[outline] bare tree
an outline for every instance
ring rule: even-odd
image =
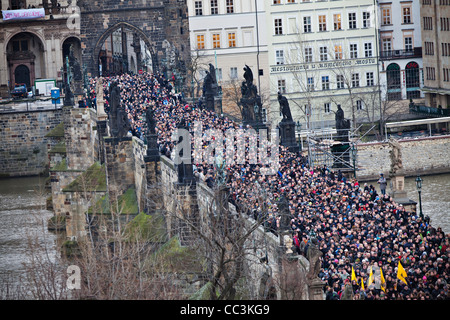
[[[191,241],[190,245],[199,253],[199,260],[205,261],[206,267],[206,280],[209,286],[208,299],[215,300],[231,300],[237,298],[237,289],[240,283],[247,275],[247,270],[248,255],[252,254],[252,250],[246,246],[246,242],[251,238],[252,234],[263,222],[264,218],[252,222],[245,213],[232,210],[228,201],[228,190],[223,186],[217,186],[212,190],[213,194],[211,200],[207,205],[205,212],[199,216],[190,214],[182,208],[176,218],[185,224],[195,241]]]

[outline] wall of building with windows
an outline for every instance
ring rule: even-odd
[[[268,32],[271,97],[271,109],[270,116],[275,123],[281,118],[276,98],[279,91],[288,98],[294,120],[302,123],[302,129],[334,125],[335,120],[334,112],[339,104],[343,108],[346,118],[358,123],[367,118],[367,109],[377,107],[379,99],[378,76],[377,34],[374,21],[376,12],[373,0],[355,1],[328,1],[278,0],[266,7]]]
[[[263,0],[187,0],[188,8],[192,55],[198,59],[198,78],[202,79],[209,68],[207,64],[211,63],[216,67],[218,80],[224,91],[231,92],[238,90],[234,98],[224,95],[224,104],[234,105],[238,94],[240,94],[240,86],[243,79],[243,69],[246,64],[252,69],[254,76],[254,83],[262,95],[269,91],[267,47],[267,28],[265,24],[265,5]]]
[[[420,99],[424,96],[421,90],[424,80],[422,53],[421,19],[420,14],[420,1],[395,1],[379,0],[379,17],[378,21],[379,27],[381,72],[380,73],[380,81],[382,89],[382,99],[388,101],[411,100]],[[431,48],[426,48],[426,52],[430,52]]]

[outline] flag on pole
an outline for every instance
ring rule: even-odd
[[[405,270],[399,261],[398,263],[397,278],[402,281],[406,284],[407,284],[407,282],[405,278],[407,277],[407,274]]]
[[[374,282],[373,268],[371,265],[370,276],[369,274],[368,285],[367,283],[368,287]]]
[[[380,266],[380,272],[381,284],[381,288],[385,293],[386,291],[386,283],[385,279],[383,275],[382,269]]]
[[[357,284],[357,280],[355,272],[353,266],[352,267],[351,281],[355,280]]]

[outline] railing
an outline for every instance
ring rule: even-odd
[[[422,47],[417,47],[411,50],[393,50],[381,51],[380,58],[380,59],[384,60],[391,59],[398,59],[407,58],[422,57]]]
[[[450,116],[450,109],[448,109],[429,107],[424,105],[420,105],[412,103],[409,105],[409,109],[410,113],[414,113],[425,114],[434,117],[445,117]]]

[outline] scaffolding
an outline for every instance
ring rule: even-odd
[[[359,136],[358,132],[361,127],[349,130],[347,139],[340,139],[337,133],[337,130],[333,128],[324,128],[320,130],[309,130],[300,133],[300,138],[303,145],[303,138],[306,138],[306,143],[308,150],[308,163],[310,167],[321,167],[325,166],[336,171],[340,170],[343,173],[352,173],[355,178],[358,167],[358,161],[357,146],[365,136],[377,126],[373,125],[363,136]]]

